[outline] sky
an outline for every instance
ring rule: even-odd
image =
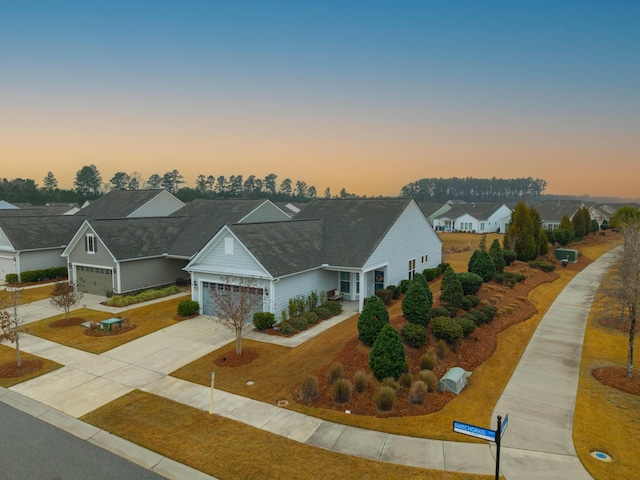
[[[117,172],[139,172],[144,178],[177,169],[191,187],[198,175],[276,175],[315,186],[321,196],[328,186],[334,195],[342,189],[361,195],[398,195],[405,184],[427,177],[542,178],[548,182],[545,193],[640,198],[640,1],[377,1],[250,1],[184,0],[68,1],[0,0],[0,178],[33,178],[39,185],[50,170],[63,188],[71,188],[77,172],[85,165],[96,165],[105,183]]]

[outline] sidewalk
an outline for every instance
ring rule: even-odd
[[[509,426],[502,441],[501,472],[509,479],[545,478],[550,479],[591,479],[581,464],[573,448],[572,427],[583,336],[590,305],[591,293],[612,260],[613,253],[609,253],[578,274],[558,297],[541,322],[498,403],[492,416],[509,414]],[[234,340],[233,332],[202,316],[164,329],[99,355],[90,354],[27,335],[22,342],[24,351],[63,363],[63,368],[12,387],[10,394],[20,394],[42,403],[41,408],[54,408],[74,417],[78,417],[136,388],[206,411],[209,407],[209,388],[167,376],[170,372]],[[301,442],[346,454],[406,465],[457,472],[491,474],[495,472],[494,452],[488,444],[473,444],[406,437],[352,427],[325,421],[275,406],[221,391],[215,391],[214,413]],[[283,338],[250,332],[246,339],[259,335],[263,340],[276,342]],[[316,335],[321,332],[314,327],[309,335]],[[8,397],[0,391],[0,402]],[[340,317],[345,319],[353,313],[347,312]]]

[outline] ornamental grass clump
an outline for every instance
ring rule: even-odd
[[[429,347],[425,353],[420,357],[420,370],[432,370],[436,367],[437,359],[436,351],[433,347]]]
[[[438,379],[435,373],[431,370],[421,370],[419,373],[419,377],[422,382],[427,386],[428,392],[432,393],[436,391],[438,386]]]
[[[329,369],[328,376],[328,380],[330,384],[332,384],[339,379],[343,377],[344,371],[344,367],[342,363],[336,362],[331,365]]]
[[[374,398],[374,403],[377,409],[382,412],[391,411],[393,407],[396,395],[396,391],[392,388],[388,386],[381,386]]]
[[[412,375],[408,372],[403,372],[400,376],[398,380],[399,385],[404,388],[409,388],[412,386],[413,380]]]
[[[318,381],[317,378],[309,375],[304,377],[301,385],[300,394],[300,399],[304,402],[309,402],[314,400],[318,398],[320,394]]]
[[[409,392],[408,399],[409,403],[416,405],[421,405],[424,403],[426,396],[428,392],[428,388],[424,381],[418,380],[412,384]]]
[[[352,388],[351,382],[344,378],[340,378],[333,383],[332,392],[332,398],[334,402],[339,403],[345,403],[349,402],[351,398]]]
[[[369,380],[368,375],[364,371],[360,370],[355,373],[354,378],[354,388],[357,393],[363,393],[367,391]]]

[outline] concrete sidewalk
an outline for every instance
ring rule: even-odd
[[[509,414],[509,425],[502,442],[501,471],[507,479],[591,479],[578,460],[572,441],[572,427],[584,331],[589,311],[591,294],[614,257],[610,252],[577,275],[559,296],[542,320],[497,405],[493,416]],[[24,350],[62,363],[64,368],[19,384],[10,389],[13,395],[18,393],[42,403],[42,408],[52,407],[73,417],[78,417],[136,388],[206,411],[209,407],[209,388],[167,376],[170,372],[234,340],[233,332],[202,316],[158,331],[99,355],[90,354],[27,335],[22,342]],[[214,413],[301,442],[346,454],[406,465],[457,472],[491,474],[495,472],[494,452],[488,444],[473,444],[406,437],[341,425],[221,391],[215,391]],[[251,332],[245,337],[276,342],[283,338]],[[307,336],[316,335],[321,332],[314,327]],[[354,313],[346,312],[337,321],[341,321]],[[295,344],[305,341],[307,337],[300,337]]]

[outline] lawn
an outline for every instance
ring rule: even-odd
[[[443,254],[443,262],[449,263],[456,272],[462,272],[467,271],[469,260],[474,250],[479,248],[479,245],[482,238],[482,234],[477,234],[461,232],[452,233],[446,232],[441,232],[437,234],[443,242],[443,252],[451,252]],[[486,248],[488,250],[495,239],[499,240],[501,247],[504,235],[496,233],[488,233],[486,236]]]
[[[173,318],[176,314],[178,304],[184,297],[177,298],[124,311],[120,314],[115,314],[88,309],[80,309],[72,312],[71,317],[79,317],[86,321],[99,321],[116,316],[120,316],[135,324],[136,328],[123,334],[99,336],[99,337],[85,335],[85,327],[77,325],[60,328],[53,328],[49,325],[57,320],[65,318],[64,314],[59,315],[26,325],[24,329],[27,333],[64,345],[82,350],[91,353],[99,354],[126,343],[177,323]]]
[[[595,479],[626,479],[637,478],[638,456],[640,449],[640,397],[620,391],[602,384],[592,376],[591,371],[597,367],[614,365],[626,367],[627,361],[628,331],[621,331],[603,326],[599,321],[610,309],[610,304],[598,293],[591,311],[585,336],[578,395],[574,420],[574,439],[576,450],[582,462]],[[595,450],[601,451],[613,457],[612,463],[605,463],[592,457],[590,453]],[[637,352],[640,348],[640,339],[636,335],[635,348]],[[640,375],[637,370],[634,375]]]
[[[38,361],[42,362],[42,367],[19,377],[0,378],[0,386],[3,387],[8,388],[14,385],[50,372],[63,366],[48,359],[43,358],[21,351],[21,359],[24,365],[25,363],[33,361]],[[10,345],[0,345],[0,369],[7,364],[15,365],[17,359],[15,345],[8,344]]]
[[[26,288],[21,291],[19,301],[20,305],[48,298],[50,294],[53,289],[53,285],[47,285],[39,287],[31,288]],[[7,298],[9,294],[5,291],[3,289],[0,293],[0,298]]]
[[[311,446],[222,417],[140,391],[134,391],[82,417],[84,421],[218,478],[267,480],[322,478],[348,479],[358,480],[362,478],[386,480],[390,478],[453,480],[469,480],[492,479],[494,475],[477,475],[429,470],[376,461],[342,454]]]

